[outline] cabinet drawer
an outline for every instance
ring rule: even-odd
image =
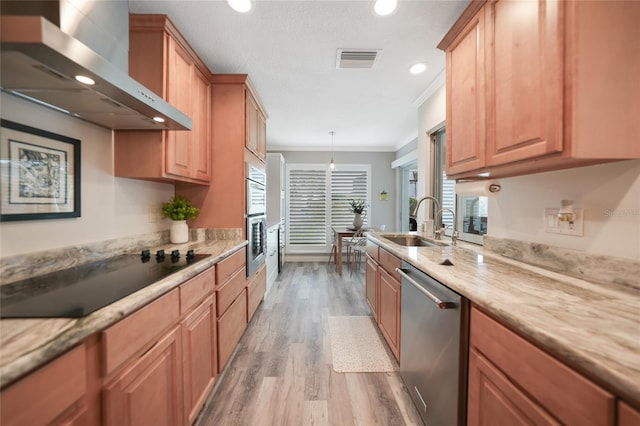
[[[263,298],[266,291],[266,284],[267,268],[263,265],[248,284],[247,289],[247,322],[249,322],[254,314]]]
[[[198,305],[203,298],[208,294],[213,291],[215,283],[215,265],[209,269],[194,277],[179,287],[180,295],[180,315],[184,314],[194,307]]]
[[[234,274],[237,270],[246,265],[246,254],[245,247],[225,259],[216,264],[216,285],[221,285]]]
[[[218,319],[217,329],[218,335],[218,372],[220,372],[228,360],[246,328],[246,316],[247,308],[246,291],[244,288],[241,295],[234,301],[225,314]]]
[[[380,247],[378,255],[379,256],[378,261],[379,265],[398,281],[401,281],[401,276],[394,270],[401,267],[401,261],[399,258]]]
[[[167,329],[176,322],[179,317],[179,289],[174,289],[169,293],[137,311],[101,333],[103,357],[104,375],[111,375],[130,358],[154,340],[163,330]]]
[[[597,425],[613,424],[614,402],[613,396],[523,338],[519,336],[474,307],[471,313],[470,343],[514,382],[522,388],[564,424]]]
[[[41,425],[48,424],[79,400],[85,395],[87,386],[86,379],[87,373],[85,344],[83,344],[61,356],[0,393],[0,403],[2,407],[0,411],[0,425]]]
[[[229,279],[220,287],[216,289],[216,301],[218,312],[218,317],[220,317],[229,307],[242,291],[246,285],[247,280],[246,277],[246,270],[244,266]]]
[[[377,261],[378,261],[379,257],[379,246],[373,242],[368,240],[367,239],[366,246],[366,251],[369,256],[373,259]]]

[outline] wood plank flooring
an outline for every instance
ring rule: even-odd
[[[251,321],[234,354],[218,379],[213,391],[195,424],[199,426],[235,425],[239,426],[356,425],[370,426],[383,425],[422,425],[421,420],[398,373],[337,373],[333,371],[329,337],[328,316],[371,315],[364,297],[364,266],[350,274],[346,267],[342,278],[335,273],[335,266],[324,263],[286,263],[285,267]]]

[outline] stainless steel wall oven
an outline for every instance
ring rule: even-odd
[[[253,275],[265,261],[266,255],[266,236],[267,232],[266,213],[266,175],[265,171],[251,164],[247,164],[246,181],[246,219],[247,223],[246,234],[248,242],[247,251],[247,277]]]

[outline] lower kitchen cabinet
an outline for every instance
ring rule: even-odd
[[[229,359],[247,326],[247,308],[246,289],[244,289],[223,315],[219,317],[217,324],[218,338],[218,371],[221,371]]]
[[[379,288],[378,292],[380,301],[379,300],[378,324],[383,335],[396,358],[399,359],[400,355],[400,331],[401,299],[401,283],[383,269],[379,267],[378,271],[379,281]]]
[[[498,418],[502,424],[515,425],[613,425],[615,420],[615,399],[612,395],[473,306],[471,314],[468,390],[468,425],[495,425]]]
[[[378,288],[377,284],[378,266],[376,262],[369,256],[367,254],[366,259],[366,272],[365,293],[365,297],[368,305],[372,313],[373,318],[377,321],[378,319]]]
[[[266,291],[267,279],[267,269],[266,265],[262,265],[249,281],[247,283],[247,323],[249,323],[262,300],[263,300]]]
[[[136,426],[140,425],[171,426],[183,424],[182,371],[182,352],[181,326],[175,326],[169,331],[148,351],[134,361],[120,373],[104,388],[103,399],[104,424],[118,426]]]
[[[215,301],[213,296],[209,296],[183,320],[182,325],[183,354],[184,402],[185,424],[192,424],[199,412],[213,386],[217,373],[216,315],[215,308]]]
[[[87,375],[86,350],[85,345],[81,344],[23,379],[4,390],[0,396],[0,422],[3,426],[20,425],[81,425],[89,423],[85,417],[87,413],[87,407],[84,403],[83,399],[87,390]]]
[[[640,425],[640,411],[636,410],[624,402],[619,400],[618,405],[618,417],[617,426],[636,426]]]
[[[367,249],[366,266],[365,297],[380,330],[395,357],[399,361],[400,353],[401,283],[395,268],[400,267],[401,261],[398,257],[368,241]]]

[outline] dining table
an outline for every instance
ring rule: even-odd
[[[351,227],[337,226],[332,225],[331,228],[335,235],[336,239],[335,245],[336,243],[337,250],[335,258],[337,272],[341,277],[343,268],[342,261],[342,256],[343,238],[348,238],[353,236],[357,231],[357,229]],[[364,228],[364,230],[376,230],[373,228]]]

